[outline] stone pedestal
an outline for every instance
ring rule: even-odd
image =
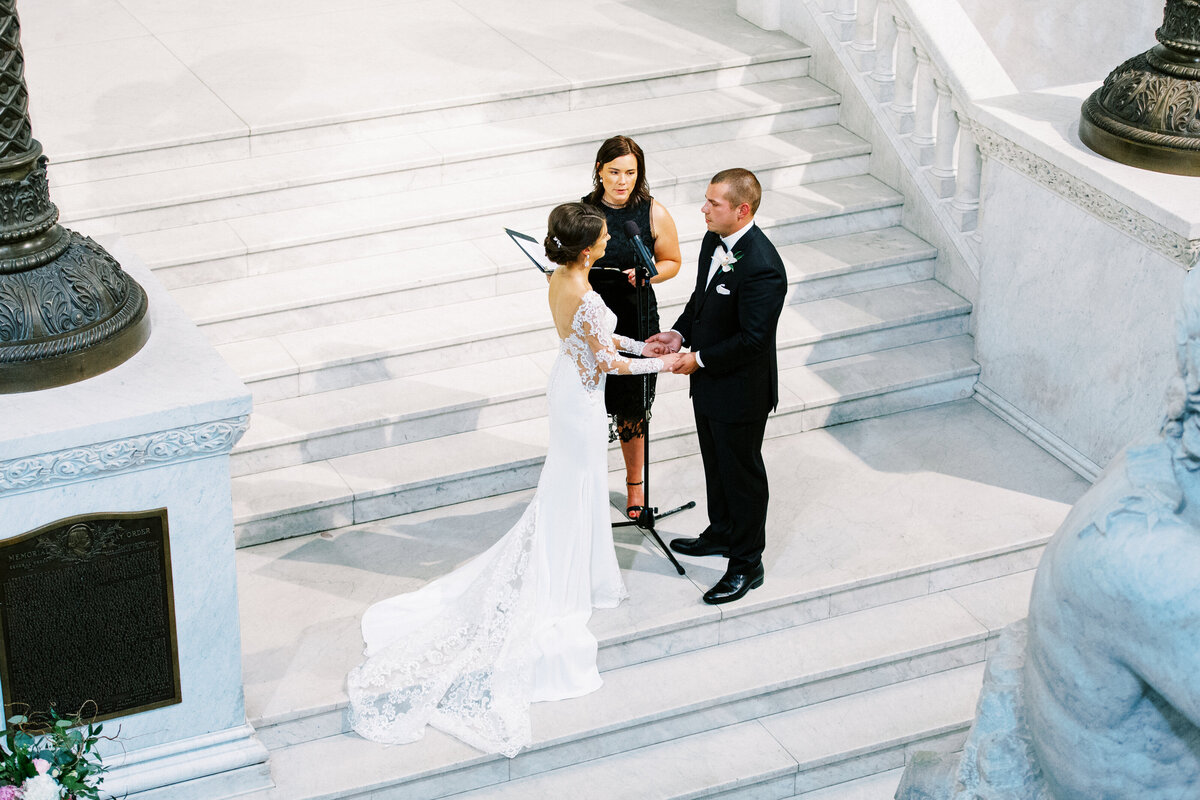
[[[0,398],[0,540],[14,537],[60,519],[85,514],[167,508],[182,702],[106,722],[105,733],[120,731],[118,742],[105,742],[104,758],[110,770],[103,786],[106,794],[148,800],[230,797],[270,785],[266,751],[246,721],[242,693],[241,656],[228,453],[247,426],[251,405],[249,392],[136,257],[118,242],[105,245],[150,295],[153,336],[137,355],[113,370],[72,385]]]

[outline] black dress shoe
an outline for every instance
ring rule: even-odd
[[[764,581],[764,570],[761,564],[747,570],[728,571],[715,586],[703,595],[703,602],[710,604],[721,604],[736,601],[753,589],[762,585]]]
[[[691,556],[707,556],[718,555],[729,558],[729,550],[727,546],[717,544],[707,541],[702,537],[694,538],[678,538],[671,541],[669,546],[674,551],[681,554]]]

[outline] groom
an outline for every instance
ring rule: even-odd
[[[716,174],[707,188],[702,208],[708,228],[700,250],[696,288],[672,330],[652,336],[648,341],[656,352],[676,352],[685,344],[692,350],[678,361],[673,371],[691,376],[690,388],[706,482],[709,525],[697,538],[676,539],[669,544],[675,552],[695,556],[722,555],[730,559],[725,575],[702,598],[709,604],[733,602],[764,582],[762,560],[769,487],[761,451],[767,416],[778,404],[778,371],[776,353],[776,329],[787,291],[785,268],[775,248],[753,220],[761,198],[761,187],[755,175],[746,169],[727,169]]]

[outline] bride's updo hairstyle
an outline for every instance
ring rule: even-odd
[[[605,218],[602,212],[595,208],[581,203],[568,203],[557,206],[549,215],[548,224],[548,233],[544,241],[544,245],[547,258],[555,264],[567,265],[576,261],[583,250],[595,243],[599,238],[605,224]]]

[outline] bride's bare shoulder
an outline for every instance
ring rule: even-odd
[[[549,303],[552,315],[560,336],[564,337],[569,334],[579,310],[588,301],[588,295],[592,294],[592,289],[571,285],[563,285],[555,286],[552,282],[549,294]]]

